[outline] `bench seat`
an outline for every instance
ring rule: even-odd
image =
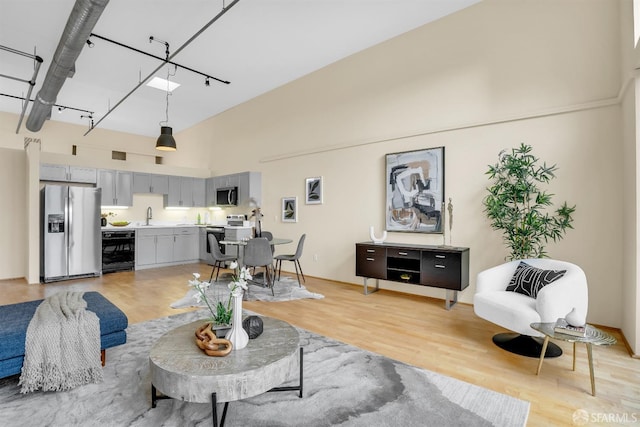
[[[28,326],[37,308],[43,300],[27,301],[26,302],[0,306],[0,378],[20,374],[24,358],[26,334]],[[94,312],[99,317],[102,355],[104,366],[104,349],[126,343],[126,329],[128,325],[128,320],[126,316],[120,309],[99,293],[94,291],[85,293],[83,297],[87,303],[87,310]]]

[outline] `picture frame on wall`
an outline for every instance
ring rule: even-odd
[[[282,222],[297,222],[298,217],[297,214],[297,197],[282,197]]]
[[[390,231],[440,234],[444,233],[442,216],[443,212],[445,183],[444,178],[445,155],[444,146],[426,149],[411,151],[392,153],[386,155],[386,230]]]
[[[323,181],[322,177],[312,177],[310,178],[306,178],[305,185],[305,204],[323,204]]]

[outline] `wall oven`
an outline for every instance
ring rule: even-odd
[[[135,269],[135,230],[115,230],[113,231],[102,231],[102,273],[109,273],[119,271],[130,271]]]

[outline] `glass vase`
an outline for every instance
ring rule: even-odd
[[[242,303],[243,293],[241,290],[238,292],[232,292],[233,306],[233,316],[231,329],[227,334],[225,338],[231,342],[233,346],[233,350],[240,350],[247,346],[249,339],[248,335],[242,326]]]

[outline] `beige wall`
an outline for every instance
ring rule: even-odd
[[[590,290],[590,322],[620,327],[623,323],[623,311],[634,310],[622,300],[626,282],[636,263],[623,257],[623,233],[627,233],[622,205],[628,190],[623,189],[624,178],[636,168],[624,168],[623,121],[620,92],[626,81],[620,50],[621,3],[608,0],[573,1],[537,0],[489,0],[346,59],[177,134],[179,152],[167,160],[167,165],[209,170],[215,175],[250,170],[263,173],[263,228],[296,240],[304,232],[308,236],[302,263],[306,274],[361,284],[354,274],[354,243],[368,239],[368,227],[373,224],[378,232],[384,227],[384,159],[385,153],[442,146],[446,149],[446,197],[452,197],[454,206],[452,244],[471,247],[471,286],[460,295],[460,300],[471,303],[477,272],[501,262],[507,253],[497,232],[490,229],[481,209],[487,181],[484,173],[501,149],[515,147],[522,142],[533,145],[535,154],[560,168],[550,190],[557,200],[577,205],[574,227],[563,241],[547,246],[550,256],[578,263],[587,273]],[[95,131],[86,138],[70,136],[68,128],[59,133],[55,124],[42,131],[43,151],[63,152],[70,141],[114,147],[140,145],[142,154],[153,153],[153,138],[135,137]],[[324,176],[324,205],[304,205],[304,178]],[[442,236],[391,232],[387,241],[441,245]],[[280,206],[282,196],[298,196],[299,222],[281,223]],[[381,286],[402,291],[444,297],[441,290],[384,282]],[[8,137],[0,146],[11,143],[11,129],[0,116],[0,132]],[[147,198],[141,204],[158,202]]]
[[[27,255],[26,248],[27,225],[26,198],[26,155],[23,149],[6,149],[0,148],[0,197],[2,201],[0,212],[0,278],[20,278],[25,277]]]
[[[497,232],[491,231],[483,214],[481,202],[488,184],[484,173],[502,148],[515,147],[523,142],[533,145],[537,155],[560,168],[551,189],[557,200],[577,204],[574,227],[563,242],[548,245],[550,256],[576,262],[586,270],[590,284],[590,321],[610,325],[621,325],[622,249],[621,211],[614,208],[622,203],[622,167],[621,122],[618,94],[621,88],[619,37],[619,12],[617,3],[596,0],[587,2],[525,1],[486,1],[342,61],[202,123],[189,131],[190,137],[203,143],[213,135],[215,145],[231,147],[224,158],[211,156],[211,168],[222,173],[246,169],[263,171],[264,228],[284,237],[308,236],[302,263],[306,273],[354,283],[362,281],[354,275],[354,243],[368,239],[368,226],[384,227],[384,154],[392,152],[442,146],[446,149],[446,196],[454,200],[453,244],[471,247],[471,287],[462,293],[461,301],[471,302],[477,272],[502,261],[507,253]],[[324,176],[325,198],[324,205],[303,205],[305,177]],[[280,222],[280,201],[282,196],[298,196],[300,222],[293,224]],[[433,244],[442,244],[442,236],[390,233],[388,241]],[[443,291],[385,282],[382,287],[443,297]]]
[[[622,103],[623,157],[623,203],[621,207],[623,214],[622,224],[624,232],[622,253],[623,265],[622,312],[622,329],[635,354],[638,354],[640,346],[640,331],[638,320],[640,313],[640,293],[638,287],[639,236],[638,221],[639,204],[638,193],[638,167],[640,160],[637,148],[640,137],[637,126],[640,109],[636,107],[640,99],[640,80],[634,76],[635,72],[630,73],[638,63],[637,59],[639,52],[635,47],[635,39],[631,17],[632,4],[631,0],[624,0],[621,5],[621,39],[622,75],[631,75],[628,86],[624,90]]]

